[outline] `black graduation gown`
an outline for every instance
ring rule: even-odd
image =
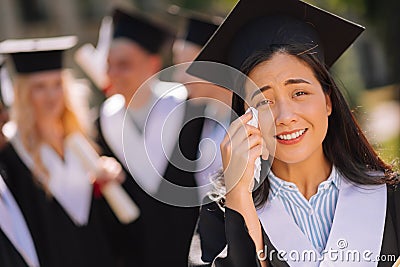
[[[131,263],[137,266],[150,267],[154,266],[181,267],[187,266],[187,261],[191,238],[193,234],[199,213],[199,207],[177,207],[163,203],[155,199],[144,191],[140,187],[125,168],[127,177],[123,185],[133,200],[139,207],[141,214],[138,220],[128,225],[122,226],[115,236],[122,250],[127,250],[131,257]],[[185,125],[179,135],[179,144],[175,148],[172,157],[176,157],[180,148],[182,153],[187,159],[194,160],[197,158],[198,149],[204,120],[202,117],[204,111],[204,107],[186,104],[185,118],[193,118],[197,114],[199,118],[192,120]],[[190,187],[196,186],[194,173],[181,170],[172,164],[169,163],[163,178],[175,184]],[[125,166],[115,155],[105,140],[100,124],[98,119],[97,123],[98,133],[98,143],[103,149],[104,155],[114,157],[119,160],[122,166]],[[162,181],[158,191],[160,195],[167,193]],[[113,226],[109,228],[115,228],[116,222],[112,222]]]
[[[0,230],[0,266],[3,267],[28,267],[27,263],[25,261],[18,251],[16,250],[14,246],[7,237],[1,229]]]
[[[38,186],[34,180],[31,172],[28,168],[22,161],[11,144],[8,144],[0,153],[0,167],[5,182],[12,193],[24,216],[32,237],[41,267],[72,267],[87,267],[116,266],[110,243],[105,234],[105,230],[101,217],[107,215],[107,210],[103,199],[92,199],[90,215],[88,224],[84,226],[76,226],[57,201],[56,199],[48,197],[42,188]],[[7,253],[6,259],[0,260],[1,266],[19,266],[14,252],[5,241],[1,244],[0,251]],[[0,241],[2,241],[2,235],[0,235]]]
[[[215,267],[252,267],[260,266],[255,251],[255,246],[247,230],[244,219],[240,213],[228,208],[223,212],[215,202],[210,203],[202,206],[196,232],[193,238],[197,244],[192,244],[192,248],[190,254],[190,258],[196,259],[189,263],[189,266],[210,266],[215,258]],[[400,185],[396,186],[387,186],[387,209],[385,221],[384,232],[380,255],[395,255],[396,260],[400,255]],[[271,261],[268,260],[268,266],[279,267],[290,266],[285,262],[279,260],[276,253],[272,253],[273,256]],[[277,251],[263,229],[263,236],[268,255],[273,251]],[[380,261],[377,266],[381,267],[392,266],[395,260],[393,261]],[[219,254],[228,243],[227,256],[216,259]],[[201,261],[197,260],[201,258]]]

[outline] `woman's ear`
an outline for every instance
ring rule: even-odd
[[[331,95],[325,94],[326,103],[327,115],[330,116],[332,112],[332,104],[330,96]]]

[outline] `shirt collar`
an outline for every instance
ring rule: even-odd
[[[298,190],[297,186],[293,183],[292,182],[288,182],[278,177],[270,170],[268,177],[270,185],[269,197],[269,200],[273,200],[282,190],[291,193],[298,191]],[[335,167],[336,166],[332,166],[332,169],[330,174],[328,178],[324,181],[319,184],[318,189],[325,187],[329,187],[332,183],[336,188],[338,191],[340,188],[341,180],[341,176],[340,174]]]

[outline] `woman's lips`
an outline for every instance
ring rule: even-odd
[[[279,134],[275,135],[276,141],[282,144],[288,145],[295,144],[301,141],[306,133],[308,129],[306,128],[304,129],[296,130],[288,132],[283,132]]]

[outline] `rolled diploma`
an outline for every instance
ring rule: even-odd
[[[116,182],[109,182],[100,188],[103,195],[113,211],[116,216],[120,222],[126,224],[132,222],[138,218],[140,214],[140,211],[138,207],[122,187],[121,185]],[[74,133],[69,136],[68,139],[70,146],[74,152],[82,161],[87,171],[96,172],[98,164],[99,156],[92,146],[88,143],[82,135],[78,133]]]
[[[107,85],[107,80],[105,79],[106,75],[105,65],[103,63],[101,56],[97,50],[89,43],[84,45],[77,50],[74,55],[75,60],[85,73],[86,73],[99,89],[104,89]]]

